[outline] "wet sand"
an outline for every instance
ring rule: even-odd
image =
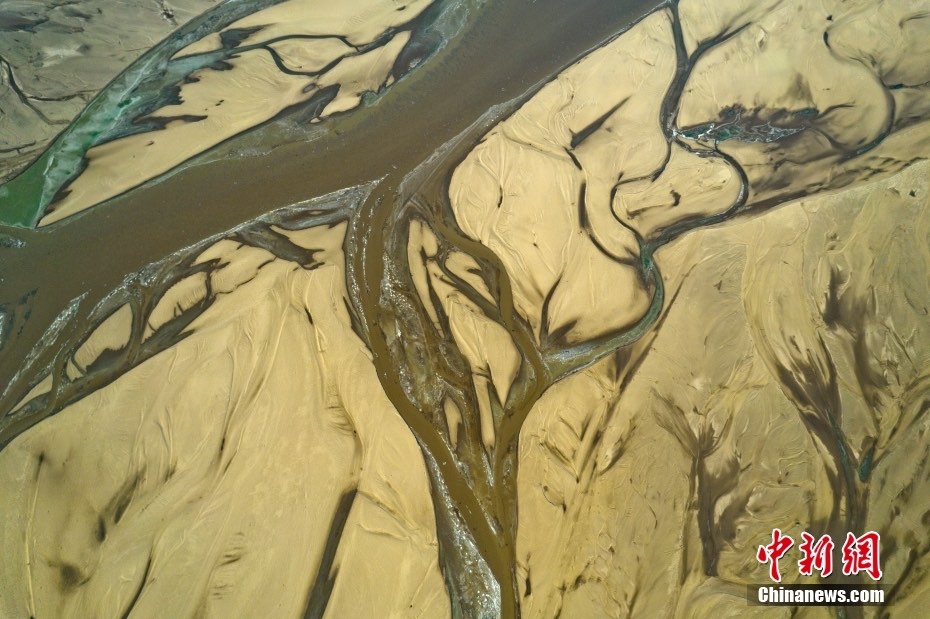
[[[460,33],[373,104],[325,119],[309,140],[271,144],[294,130],[286,117],[228,142],[163,179],[41,230],[8,232],[26,247],[0,250],[13,257],[3,285],[9,311],[1,370],[16,378],[3,394],[0,466],[7,478],[9,546],[24,567],[1,584],[11,609],[74,614],[148,612],[169,603],[181,615],[281,604],[281,614],[491,617],[768,615],[745,604],[746,585],[767,582],[755,552],[775,527],[831,534],[880,530],[890,615],[908,616],[926,604],[925,482],[928,381],[928,137],[927,12],[914,4],[813,7],[790,2],[718,7],[696,2],[615,13],[606,5],[491,4],[472,11]],[[249,593],[272,586],[277,555],[291,557],[303,547],[274,601]],[[129,574],[118,590],[101,590],[106,568]],[[352,186],[357,189],[315,201],[306,198]],[[464,82],[468,66],[494,68]],[[798,616],[832,616],[827,609],[806,608]],[[67,305],[44,343],[32,345]],[[236,153],[265,144],[261,159]],[[787,582],[813,582],[786,568]],[[401,574],[385,587],[384,570]],[[848,616],[879,616],[866,607]],[[829,582],[866,582],[836,575]]]
[[[598,2],[577,5],[558,25],[546,16],[557,8],[541,5],[525,13],[514,7],[492,4],[476,16],[467,36],[451,42],[434,61],[395,86],[396,95],[358,117],[350,115],[332,119],[324,134],[307,143],[284,143],[257,160],[236,152],[234,143],[219,152],[218,161],[196,165],[174,173],[170,183],[155,183],[108,202],[105,209],[92,209],[68,223],[66,231],[51,227],[34,233],[8,228],[2,232],[25,243],[25,251],[2,250],[5,299],[21,299],[42,282],[44,301],[31,311],[35,319],[25,323],[17,348],[25,355],[53,319],[74,299],[87,291],[90,305],[118,284],[124,276],[171,253],[271,210],[390,174],[411,169],[491,107],[508,102],[547,78],[552,67],[562,67],[622,29],[630,20],[648,10],[649,6],[607,7]],[[447,94],[461,88],[467,74],[470,86],[468,98],[449,98]],[[20,362],[7,355],[0,359],[0,371],[5,375]],[[469,73],[472,63],[498,67],[494,72]],[[68,262],[67,275],[55,266]],[[132,222],[145,221],[144,228]],[[352,166],[341,164],[351,158]]]
[[[210,0],[180,0],[171,2],[125,3],[117,9],[104,2],[81,2],[79,6],[67,0],[53,0],[41,3],[9,3],[0,10],[0,82],[3,86],[0,103],[4,113],[0,121],[0,178],[6,179],[30,163],[81,110],[99,90],[150,47],[175,29],[211,6]]]

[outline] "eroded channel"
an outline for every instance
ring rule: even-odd
[[[905,523],[925,516],[928,389],[928,100],[927,13],[918,3],[817,6],[781,1],[729,6],[669,1],[656,6],[538,3],[441,4],[384,29],[377,9],[353,22],[367,36],[323,35],[284,19],[264,35],[233,3],[221,6],[209,37],[163,44],[163,57],[202,58],[241,70],[235,59],[258,51],[272,70],[296,78],[276,42],[320,38],[354,58],[405,37],[348,97],[288,103],[291,111],[198,155],[200,118],[178,116],[178,140],[195,145],[110,184],[80,205],[50,207],[113,173],[89,148],[80,152],[85,168],[44,203],[34,231],[9,229],[4,291],[0,475],[6,510],[3,543],[16,566],[0,582],[8,612],[35,616],[260,613],[275,605],[286,615],[506,616],[693,616],[746,608],[734,590],[761,578],[754,549],[775,526],[799,525],[840,538],[849,530],[881,529],[893,614],[920,607],[930,538]],[[131,152],[140,136],[123,134],[100,145]],[[344,61],[338,57],[300,78],[318,78]]]

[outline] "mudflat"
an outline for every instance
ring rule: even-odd
[[[335,5],[294,2],[230,2],[191,17],[108,83],[53,141],[29,167],[14,159],[1,194],[0,380],[0,544],[12,568],[0,572],[0,614],[15,616],[422,616],[489,617],[766,615],[773,609],[747,605],[746,586],[772,583],[763,551],[777,528],[799,542],[807,531],[837,543],[834,573],[800,574],[796,547],[780,561],[784,584],[881,585],[886,606],[845,608],[847,616],[911,616],[927,603],[926,472],[930,402],[930,164],[930,8],[921,3],[689,2],[354,2]],[[880,533],[881,572],[850,569],[847,536]],[[800,616],[832,615],[827,607],[796,607]],[[39,26],[21,16],[2,22],[21,30]]]

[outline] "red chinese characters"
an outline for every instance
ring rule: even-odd
[[[842,547],[842,573],[846,576],[853,576],[862,573],[868,574],[875,582],[882,578],[880,559],[880,535],[873,530],[858,536],[849,531]],[[816,571],[821,578],[826,578],[834,572],[833,553],[835,545],[830,535],[826,535],[816,538],[808,532],[801,532],[802,540],[798,547],[802,558],[797,562],[800,576],[812,576]],[[776,527],[772,532],[772,541],[768,544],[759,546],[756,557],[760,563],[769,565],[770,580],[781,583],[782,577],[778,562],[794,546],[794,540]]]
[[[842,548],[842,570],[844,575],[855,575],[865,571],[873,580],[878,581],[882,575],[879,552],[880,544],[880,535],[876,532],[870,531],[858,537],[852,533],[848,533]]]
[[[789,536],[783,535],[780,529],[776,528],[772,532],[772,541],[769,545],[759,546],[757,553],[757,558],[760,563],[770,563],[769,571],[771,580],[775,582],[781,582],[781,576],[778,564],[778,560],[784,556],[794,543],[793,539]]]
[[[828,577],[833,571],[833,555],[834,543],[829,535],[824,535],[815,542],[815,537],[807,532],[802,532],[802,541],[799,548],[803,556],[798,563],[800,575],[811,576],[815,568],[819,572],[821,577]]]

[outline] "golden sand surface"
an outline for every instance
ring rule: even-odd
[[[523,427],[519,496],[521,509],[517,558],[520,574],[533,584],[523,609],[526,617],[593,616],[606,607],[615,616],[788,616],[790,610],[746,606],[745,585],[767,583],[767,568],[755,560],[755,548],[769,542],[772,528],[826,531],[841,540],[849,526],[882,532],[885,589],[897,589],[890,616],[910,617],[927,603],[928,587],[919,565],[926,565],[930,532],[922,523],[929,510],[926,470],[927,393],[930,365],[929,294],[926,282],[930,166],[922,162],[889,179],[847,191],[806,200],[751,220],[694,233],[663,249],[659,258],[673,271],[687,271],[675,300],[632,379],[610,358],[554,386],[539,401]],[[844,487],[832,439],[844,440],[856,470],[868,456],[875,472]],[[786,583],[811,583],[788,562],[782,562]],[[807,617],[834,616],[829,609],[803,608],[795,614]],[[824,421],[835,415],[840,428],[836,436],[821,433]],[[878,616],[878,609],[866,609],[866,616]]]
[[[214,4],[211,0],[179,0],[147,2],[123,2],[117,7],[108,2],[89,0],[51,0],[47,2],[9,2],[0,7],[0,110],[0,181],[9,178],[36,157],[101,88],[141,54],[175,29]]]
[[[352,2],[325,2],[301,0],[288,0],[282,3],[254,13],[231,24],[226,30],[259,28],[258,32],[246,41],[251,44],[294,35],[302,35],[345,38],[350,45],[362,45],[370,43],[379,37],[387,28],[400,25],[415,17],[430,4],[430,0],[413,0],[409,2],[374,0],[356,0]],[[206,37],[182,50],[177,56],[184,56],[212,51],[222,47],[221,34],[217,33]]]
[[[55,223],[161,175],[227,139],[276,117],[283,111],[309,101],[335,87],[337,91],[313,117],[312,123],[360,106],[363,94],[380,91],[392,82],[391,70],[411,33],[390,30],[416,17],[429,3],[417,2],[400,11],[389,2],[349,3],[310,2],[305,0],[280,3],[229,25],[223,32],[254,28],[258,32],[241,43],[242,50],[218,67],[212,66],[196,71],[180,86],[177,102],[163,106],[139,120],[159,123],[160,129],[123,137],[95,146],[87,152],[85,167],[40,221],[39,227]],[[179,52],[178,58],[208,53],[220,47],[220,32],[203,39]],[[280,70],[271,51],[275,52],[287,71]]]
[[[131,612],[137,616],[301,616],[308,606],[308,591],[339,574],[329,593],[328,611],[336,616],[400,615],[414,606],[420,616],[446,616],[448,603],[438,568],[434,524],[426,476],[416,443],[381,391],[367,349],[353,333],[343,300],[346,294],[342,251],[345,225],[290,235],[293,240],[317,251],[314,269],[302,269],[265,251],[223,239],[202,252],[197,259],[222,263],[216,274],[192,276],[173,286],[157,304],[147,332],[205,300],[207,279],[216,301],[190,325],[192,334],[12,443],[0,456],[3,531],[0,542],[10,563],[26,566],[24,570],[2,570],[0,614],[69,617],[108,616]],[[74,357],[79,369],[128,340],[126,304],[100,325]],[[336,527],[344,541],[328,555],[327,537]]]
[[[883,181],[808,199],[752,219],[692,232],[663,246],[654,257],[672,299],[658,327],[636,344],[550,387],[532,408],[522,429],[518,494],[517,580],[524,616],[703,616],[774,612],[746,608],[745,585],[766,582],[766,572],[754,554],[774,528],[792,524],[843,538],[847,529],[882,530],[888,548],[887,575],[900,617],[926,603],[927,587],[920,575],[930,541],[925,526],[901,525],[896,513],[929,514],[923,495],[930,361],[927,345],[930,300],[926,163]],[[888,7],[833,5],[808,12],[805,3],[710,6],[692,1],[679,6],[688,70],[670,137],[654,119],[675,76],[674,12],[659,11],[564,72],[486,136],[455,171],[449,194],[461,230],[494,251],[511,277],[515,305],[544,347],[556,331],[564,342],[584,341],[630,324],[643,315],[651,287],[637,272],[637,241],[674,239],[675,227],[732,210],[751,212],[795,197],[890,175],[927,155],[927,64],[915,37],[928,35],[925,13],[907,2]],[[820,616],[824,610],[803,609],[803,616]],[[905,38],[888,45],[899,28]]]
[[[446,145],[402,182],[391,178],[270,214],[153,264],[102,301],[84,336],[63,342],[50,367],[37,369],[0,427],[0,546],[15,569],[0,571],[0,616],[508,617],[915,617],[930,603],[930,262],[930,8],[920,2],[686,1],[665,5],[563,70],[485,128]],[[755,558],[776,527],[793,536],[879,532],[886,607],[846,608],[748,606],[747,585],[768,583],[768,567]],[[386,74],[398,52],[393,42],[337,64],[331,83],[354,84],[329,104],[341,111]],[[257,50],[243,52],[228,75],[273,80],[281,98],[305,96]],[[868,576],[801,577],[795,550],[781,561],[785,583],[869,584]],[[331,17],[353,46],[384,30],[385,8],[372,31],[343,16],[341,7]],[[280,52],[292,63],[319,66],[325,53],[293,48]],[[246,91],[238,100],[251,124],[264,106]],[[206,79],[188,86],[206,102],[218,87]],[[206,39],[185,53],[204,53],[222,42]],[[286,3],[269,12],[299,17]],[[345,51],[329,40],[326,54]]]

